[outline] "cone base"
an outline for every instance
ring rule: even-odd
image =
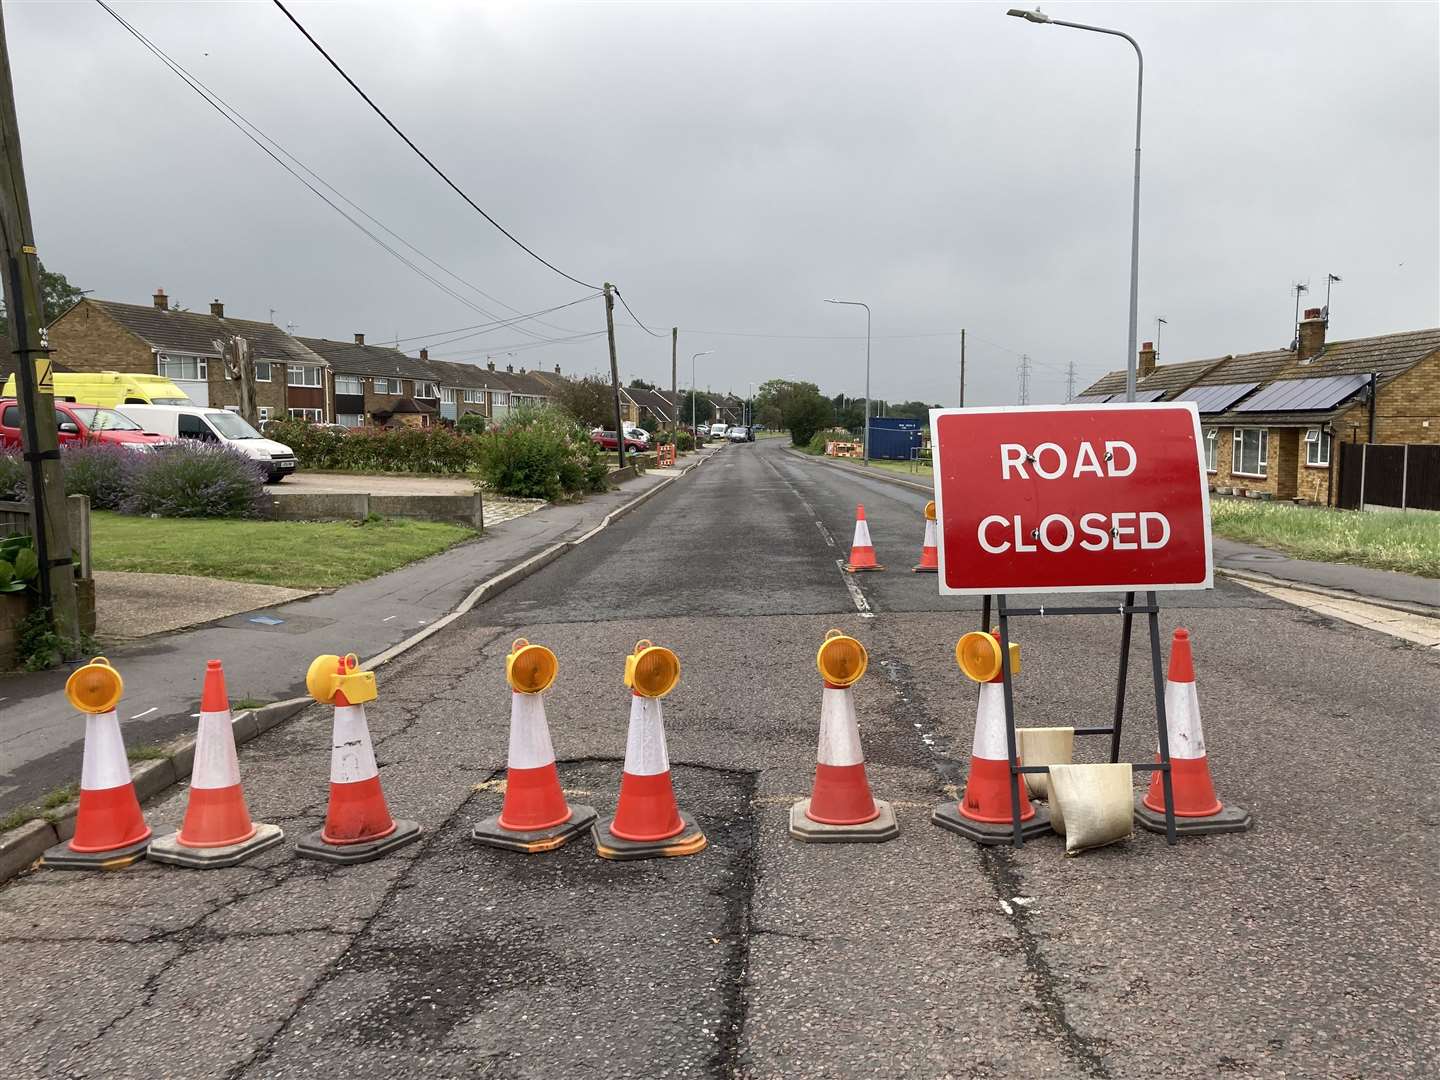
[[[1013,842],[1013,831],[1010,823],[989,823],[976,821],[961,814],[958,802],[949,801],[936,807],[932,813],[931,823],[965,837],[981,845],[995,845]],[[1021,822],[1021,837],[1028,840],[1051,831],[1048,808],[1035,806],[1035,816]]]
[[[1227,803],[1214,815],[1200,818],[1175,816],[1176,835],[1207,835],[1246,831],[1254,825],[1249,810]],[[1166,823],[1163,809],[1157,813],[1141,802],[1135,808],[1135,822],[1148,831],[1161,834],[1166,834]]]
[[[251,837],[235,844],[213,847],[192,847],[180,843],[178,831],[152,841],[147,852],[147,858],[156,862],[188,868],[204,869],[234,866],[257,854],[281,843],[284,837],[283,830],[275,824],[254,823],[255,831]]]
[[[422,827],[416,822],[396,819],[394,831],[376,840],[343,845],[335,845],[325,842],[322,835],[323,829],[307,834],[296,846],[296,856],[343,865],[349,865],[374,860],[420,838],[423,833]]]
[[[882,571],[885,569],[883,565],[876,564],[866,565],[857,565],[846,563],[844,566],[845,571],[851,573],[871,571]]]
[[[877,843],[897,838],[900,832],[891,803],[881,800],[873,800],[879,814],[870,821],[852,825],[831,825],[815,821],[807,815],[811,800],[804,799],[791,806],[789,830],[792,837],[804,843]]]
[[[681,811],[682,828],[679,833],[666,839],[651,841],[629,841],[616,836],[609,830],[614,821],[613,817],[593,825],[592,832],[598,856],[609,860],[626,861],[657,857],[670,857],[696,854],[707,846],[707,839],[690,816]]]
[[[918,565],[911,568],[913,573],[938,573],[938,566],[932,566]]]
[[[42,867],[58,870],[113,870],[125,868],[144,858],[150,839],[148,833],[145,838],[133,844],[103,852],[77,852],[70,848],[68,841],[46,850],[42,860]]]
[[[557,849],[592,827],[598,816],[596,808],[570,803],[571,817],[567,821],[547,829],[527,831],[515,831],[501,827],[498,814],[482,821],[473,828],[471,836],[472,841],[488,846],[524,853],[541,853]]]

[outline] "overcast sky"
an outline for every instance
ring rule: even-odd
[[[873,310],[873,396],[956,402],[960,327],[969,329],[968,402],[1013,403],[1018,352],[1033,357],[1032,401],[1063,401],[1068,361],[1082,386],[1125,361],[1135,59],[1124,40],[1005,17],[1006,4],[293,3],[291,10],[389,115],[488,212],[537,252],[580,280],[616,282],[658,340],[618,319],[621,374],[670,383],[670,325],[680,326],[681,385],[698,350],[700,385],[737,391],[774,376],[813,379],[829,394],[864,392],[864,310],[822,304],[829,295],[868,301]],[[1435,4],[1054,4],[1050,15],[1126,29],[1146,51],[1140,338],[1152,338],[1160,315],[1162,362],[1285,346],[1292,336],[1293,281],[1310,281],[1315,305],[1335,272],[1331,339],[1440,325],[1440,8]],[[98,297],[144,303],[157,285],[195,311],[218,296],[232,315],[294,323],[301,335],[401,339],[411,349],[491,317],[445,293],[373,243],[266,157],[93,2],[4,3],[34,225],[43,261]],[[521,253],[432,175],[270,3],[116,3],[112,6],[154,43],[350,199],[459,277],[524,313],[588,294]],[[608,366],[603,336],[506,353],[533,337],[503,329],[431,349],[434,356],[596,372]],[[604,328],[598,298],[526,325],[547,338]],[[405,251],[480,309],[508,311]]]

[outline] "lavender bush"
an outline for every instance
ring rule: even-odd
[[[113,444],[97,443],[86,445],[75,443],[62,447],[62,462],[66,495],[83,494],[89,497],[93,509],[106,510],[119,510],[129,489],[131,478],[144,453]]]
[[[181,442],[157,447],[134,462],[128,494],[120,506],[124,513],[170,517],[257,517],[262,504],[264,475],[259,466],[241,453],[225,447],[190,441]]]

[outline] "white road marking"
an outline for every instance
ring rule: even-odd
[[[391,621],[398,616],[393,615],[382,619],[382,622],[387,622]]]
[[[875,614],[870,608],[867,600],[859,586],[854,580],[852,575],[845,571],[843,559],[837,558],[835,562],[842,578],[862,618],[874,618]]]
[[[129,718],[132,720],[141,718],[154,712],[158,711],[158,707],[152,707],[144,711]]]
[[[824,538],[827,545],[833,548],[835,545],[835,541],[823,523],[817,519],[815,523]]]

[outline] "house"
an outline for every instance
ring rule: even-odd
[[[637,425],[651,431],[663,430],[674,426],[675,420],[675,407],[670,401],[667,396],[656,390],[631,387],[627,390],[627,394],[636,405],[638,416]]]
[[[290,414],[316,420],[327,420],[327,361],[271,323],[229,317],[217,298],[205,313],[174,310],[164,289],[157,289],[149,306],[83,297],[59,316],[47,328],[54,359],[71,371],[114,371],[163,375],[170,378],[198,405],[238,409],[238,386],[227,378],[216,343],[243,336],[249,342],[256,369],[257,404],[261,421]]]
[[[1205,460],[1213,489],[1328,505],[1335,503],[1338,487],[1336,443],[1440,444],[1440,327],[1327,343],[1328,321],[1320,308],[1307,309],[1293,347],[1159,366],[1153,344],[1144,343],[1137,360],[1137,401],[1175,400],[1195,402],[1201,417]],[[1125,372],[1109,372],[1074,400],[1079,403],[1124,399]]]
[[[428,426],[439,417],[439,394],[430,369],[397,349],[366,344],[364,333],[355,333],[352,343],[307,337],[298,339],[304,346],[327,361],[332,371],[332,412],[335,422],[347,427],[358,427],[367,424],[388,425],[393,419],[409,426]]]

